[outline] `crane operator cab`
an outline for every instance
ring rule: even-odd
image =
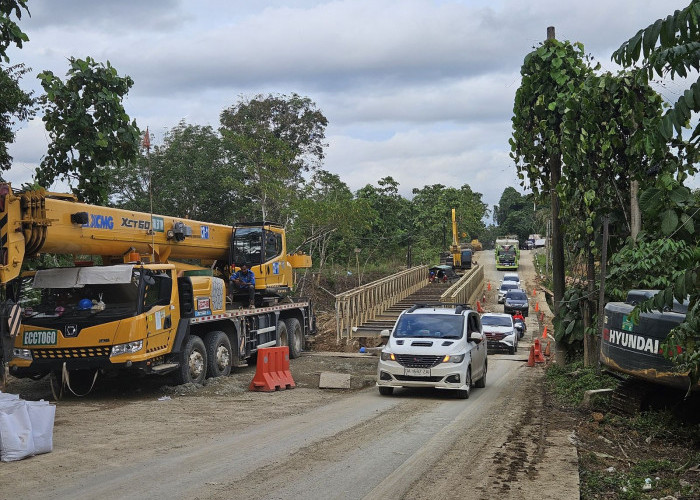
[[[287,259],[287,252],[283,227],[275,224],[266,223],[239,223],[235,225],[232,241],[231,264],[231,273],[240,270],[240,266],[245,263],[255,276],[255,301],[258,306],[267,303],[272,303],[290,292],[293,279],[292,266]],[[232,295],[234,303],[243,302],[247,303],[248,298],[246,293],[237,292]]]

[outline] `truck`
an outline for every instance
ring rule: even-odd
[[[495,261],[497,270],[517,270],[519,265],[519,255],[520,253],[518,237],[513,235],[508,235],[508,236],[497,238],[495,244]]]
[[[307,336],[316,332],[311,302],[292,298],[294,268],[311,267],[309,255],[288,255],[284,227],[268,222],[241,224],[230,226],[81,203],[72,195],[36,190],[13,191],[9,183],[0,185],[0,279],[8,300],[21,306],[21,323],[13,339],[9,371],[12,376],[39,378],[51,373],[65,377],[78,372],[100,373],[127,370],[153,374],[174,374],[178,383],[202,383],[206,377],[224,376],[244,363],[254,362],[259,348],[288,345],[290,359],[300,355]],[[255,273],[255,308],[249,308],[247,293],[243,304],[227,288],[228,276],[243,263]],[[26,258],[45,253],[74,255],[73,265],[21,273]],[[77,260],[86,256],[99,256],[90,260]]]

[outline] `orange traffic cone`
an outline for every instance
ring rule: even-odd
[[[479,301],[477,300],[476,304],[477,306],[477,312],[482,313],[483,311],[483,310]]]
[[[482,303],[484,303],[484,305],[486,301],[485,292],[482,297]]]
[[[489,281],[487,284],[487,290],[489,291],[491,290],[491,286]]]
[[[533,294],[532,292],[533,297],[537,295],[537,290],[535,289],[533,289]]]
[[[550,344],[551,344],[551,340],[547,340],[547,343],[545,348],[544,355],[548,357],[551,355]]]
[[[537,302],[535,306],[535,311],[538,312],[539,312],[539,303]]]
[[[542,336],[543,340],[545,338],[547,338],[547,326],[545,324],[543,331]]]
[[[533,367],[535,366],[535,362],[534,345],[530,347],[528,360],[527,362],[527,366],[529,367]]]
[[[534,342],[534,347],[533,345],[535,363],[543,363],[546,361],[542,353],[541,349],[541,345],[539,339],[535,339]]]

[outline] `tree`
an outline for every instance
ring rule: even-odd
[[[642,66],[638,76],[651,79],[654,75],[686,78],[689,74],[700,69],[700,0],[692,0],[686,8],[677,11],[663,19],[659,19],[646,28],[638,31],[636,35],[625,42],[613,54],[612,59],[619,64],[627,67],[631,66],[641,59]],[[692,114],[700,111],[700,76],[696,79],[666,114],[660,128],[665,138],[670,140],[674,131],[680,135],[682,128],[687,126]],[[695,144],[700,138],[700,124],[696,124],[689,141]]]
[[[51,140],[47,153],[36,172],[36,178],[41,185],[48,186],[57,178],[78,182],[77,186],[72,188],[73,192],[89,203],[106,203],[108,196],[111,175],[115,175],[111,168],[118,168],[136,159],[139,151],[140,132],[134,120],[130,122],[123,106],[122,101],[133,84],[133,80],[128,76],[120,77],[108,61],[105,65],[87,56],[86,60],[70,58],[70,66],[65,83],[48,70],[37,75],[46,94],[41,99],[45,114],[43,118]]]
[[[30,69],[21,64],[7,67],[0,67],[0,170],[8,170],[11,166],[12,160],[6,145],[15,141],[15,122],[29,120],[34,114],[35,100],[32,96],[32,92],[27,93],[19,87],[19,81]],[[10,62],[6,52],[11,44],[21,48],[24,42],[28,42],[28,37],[11,18],[13,14],[20,21],[23,9],[29,14],[25,0],[8,0],[0,3],[0,59],[6,63]]]
[[[522,83],[516,93],[512,123],[511,158],[515,161],[520,181],[528,180],[528,186],[537,197],[550,192],[552,213],[552,244],[554,311],[556,316],[564,293],[564,260],[563,237],[559,215],[560,203],[557,192],[557,186],[561,178],[562,158],[562,124],[567,108],[566,103],[571,93],[575,91],[592,71],[584,54],[583,46],[578,43],[561,42],[551,38],[527,55],[521,68]]]
[[[19,81],[29,69],[20,64],[6,68],[0,68],[0,170],[9,170],[13,160],[8,151],[7,144],[14,142],[15,138],[15,126],[17,121],[26,121],[35,114],[35,100],[31,92],[27,93],[19,87]]]
[[[262,219],[288,222],[290,218],[289,207],[299,195],[304,182],[303,173],[319,168],[324,157],[326,118],[310,99],[294,94],[290,96],[280,95],[257,96],[248,100],[243,100],[222,112],[220,116],[220,130],[231,167],[241,170],[245,179],[248,197],[258,206]]]
[[[512,187],[508,187],[504,189],[498,205],[494,207],[494,219],[499,227],[499,235],[516,234],[521,241],[526,240],[529,234],[535,232],[535,227],[536,223],[532,196],[525,196],[518,192]]]
[[[688,373],[691,383],[688,390],[700,380],[700,345],[697,341],[697,333],[700,329],[700,254],[696,229],[696,199],[683,189],[682,184],[686,171],[697,172],[697,144],[700,139],[700,124],[693,129],[687,142],[682,139],[682,128],[687,126],[692,115],[700,110],[700,77],[696,79],[665,115],[659,127],[661,134],[677,149],[679,158],[679,172],[675,180],[669,174],[659,176],[655,185],[640,196],[640,206],[647,205],[650,219],[658,222],[662,237],[644,249],[647,253],[636,253],[636,257],[642,259],[666,240],[674,239],[687,247],[687,254],[681,253],[681,247],[671,249],[690,257],[678,259],[682,264],[682,269],[665,268],[665,278],[670,284],[653,298],[640,306],[637,311],[663,308],[671,305],[674,299],[681,301],[689,300],[685,321],[671,332],[663,348],[664,354],[674,362],[679,371]],[[631,66],[641,59],[642,65],[637,74],[637,78],[650,79],[655,75],[685,78],[690,71],[700,69],[700,0],[692,0],[687,7],[653,23],[625,42],[612,56],[615,61],[625,66]]]
[[[410,224],[412,228],[412,238],[415,243],[419,243],[420,251],[415,254],[424,261],[437,261],[440,252],[447,251],[452,241],[451,216],[451,209],[456,209],[457,228],[459,233],[465,233],[468,241],[484,229],[483,219],[487,212],[487,206],[482,202],[480,193],[473,192],[469,185],[465,184],[459,189],[438,184],[413,189],[413,197],[411,201],[412,213]]]
[[[357,191],[356,195],[358,199],[365,200],[373,210],[366,215],[369,225],[369,229],[364,235],[360,248],[363,250],[362,254],[366,263],[372,259],[385,258],[389,259],[397,255],[410,244],[414,235],[414,229],[411,225],[412,204],[398,193],[399,183],[390,176],[379,179],[377,188],[369,184]]]
[[[141,156],[134,168],[126,169],[119,177],[114,179],[111,188],[115,201],[120,207],[144,212],[151,211],[149,191],[150,184],[154,212],[222,224],[232,224],[248,215],[249,205],[242,193],[244,186],[240,171],[228,169],[220,136],[209,126],[190,125],[182,121],[165,134],[163,145],[154,147],[154,151],[147,156]]]
[[[9,58],[6,53],[7,49],[12,45],[22,48],[24,42],[29,41],[28,35],[21,30],[16,22],[11,19],[12,13],[19,20],[21,20],[23,10],[30,15],[27,5],[27,0],[3,0],[0,4],[0,57],[5,63],[9,63]]]
[[[321,273],[327,261],[332,261],[334,257],[346,260],[354,253],[354,248],[358,247],[361,236],[368,228],[372,210],[367,200],[354,198],[348,186],[336,175],[324,170],[317,170],[306,189],[305,196],[295,204],[295,218],[290,240],[295,239],[301,242],[308,242],[310,252]]]

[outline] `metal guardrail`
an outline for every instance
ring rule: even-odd
[[[467,273],[463,276],[442,294],[440,300],[443,303],[458,304],[470,304],[473,306],[472,302],[478,295],[481,291],[483,287],[484,275],[484,267],[480,265],[478,267],[472,268],[471,272]]]
[[[352,329],[376,317],[401,300],[424,286],[428,283],[428,265],[422,265],[407,269],[381,279],[339,294],[335,296],[336,322],[337,339],[346,338],[352,338]]]

